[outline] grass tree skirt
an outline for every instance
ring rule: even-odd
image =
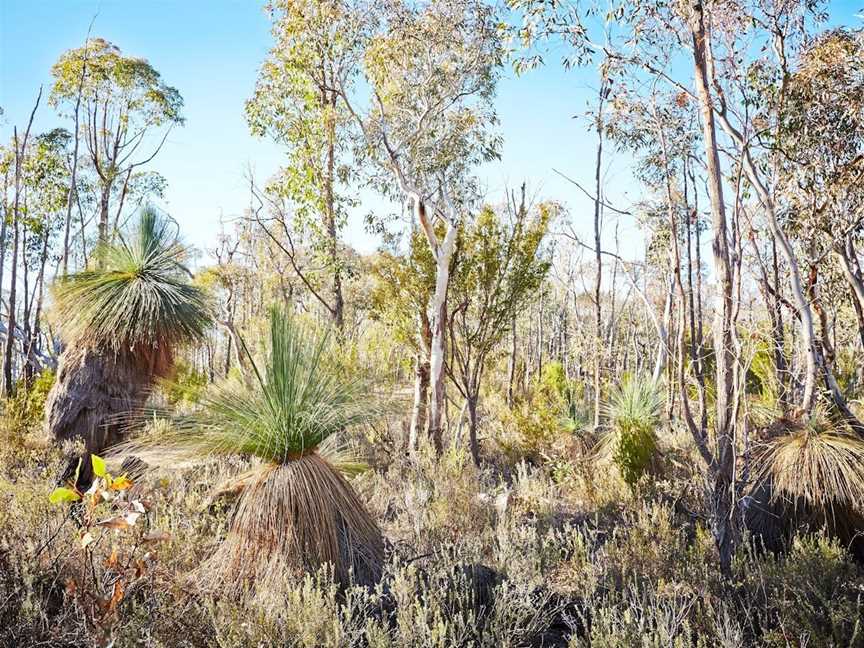
[[[70,346],[61,355],[55,382],[46,400],[45,413],[46,432],[51,440],[58,442],[81,440],[89,452],[98,452],[118,441],[123,424],[123,414],[138,410],[146,398],[146,389],[150,381],[149,371],[142,370],[141,363],[131,352],[105,353],[86,345]]]
[[[314,452],[280,465],[265,464],[248,482],[239,499],[226,537],[215,554],[201,567],[201,582],[225,592],[252,591],[274,593],[308,573],[314,573],[327,564],[332,568],[334,580],[344,587],[353,584],[373,586],[380,581],[384,554],[381,531],[345,478],[322,456]]]
[[[760,431],[761,438],[755,464],[759,467],[753,485],[744,502],[745,523],[748,529],[767,549],[778,551],[785,549],[798,532],[824,532],[836,538],[859,560],[864,560],[864,516],[859,509],[864,493],[864,444],[845,425],[834,420],[825,409],[820,407],[798,420],[782,418],[773,422]]]

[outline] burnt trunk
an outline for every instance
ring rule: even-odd
[[[54,442],[81,441],[88,452],[98,453],[121,439],[130,414],[140,410],[147,398],[153,375],[135,352],[103,353],[89,346],[71,345],[62,354],[58,364],[56,380],[47,398],[45,406],[45,426],[48,437]]]
[[[414,401],[409,434],[408,447],[409,453],[413,453],[417,449],[420,432],[426,428],[426,414],[428,398],[430,367],[428,356],[421,351],[415,356],[415,378]]]

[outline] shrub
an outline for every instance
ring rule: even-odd
[[[43,421],[45,401],[56,377],[52,370],[46,369],[38,374],[28,388],[22,381],[18,386],[14,397],[6,401],[3,412],[6,419],[7,431],[21,435],[26,433],[41,425]]]
[[[629,375],[612,393],[606,408],[610,430],[607,442],[611,447],[611,456],[625,482],[632,488],[649,467],[657,451],[658,441],[655,429],[659,423],[662,404],[660,392],[654,381]]]

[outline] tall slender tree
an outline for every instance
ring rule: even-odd
[[[343,265],[340,249],[339,233],[345,222],[347,208],[355,203],[348,190],[354,173],[350,158],[350,121],[339,88],[351,87],[359,71],[362,53],[362,24],[352,12],[352,3],[341,0],[276,0],[266,5],[273,21],[272,34],[275,42],[261,67],[253,96],[246,103],[246,116],[253,134],[270,137],[286,147],[287,163],[267,187],[276,199],[284,199],[293,213],[292,227],[307,239],[316,259],[315,266],[323,266],[329,275],[329,288],[326,293],[317,288],[320,277],[296,263],[297,252],[286,249],[295,271],[331,317],[334,326],[341,332],[344,328]]]
[[[119,211],[122,206],[130,178],[136,169],[150,162],[162,148],[173,126],[184,123],[181,113],[183,102],[180,92],[163,81],[160,74],[146,59],[125,56],[117,46],[101,38],[89,38],[84,46],[64,52],[52,68],[53,84],[49,102],[65,111],[72,107],[74,115],[79,113],[83,105],[84,121],[83,128],[88,157],[99,180],[99,203],[98,236],[100,242],[107,243],[110,232],[110,200],[116,184],[120,183]]]
[[[435,288],[428,308],[431,331],[429,432],[436,447],[441,449],[445,392],[445,348],[448,335],[447,296],[458,229],[477,192],[470,178],[474,165],[497,157],[501,140],[490,129],[497,122],[493,99],[504,56],[502,33],[493,7],[475,0],[452,0],[420,6],[396,0],[382,3],[375,17],[365,49],[364,72],[369,91],[366,103],[343,88],[342,96],[361,133],[361,150],[370,160],[374,183],[385,195],[410,202],[414,223],[421,227],[435,261]],[[443,236],[438,233],[435,223],[443,224]]]

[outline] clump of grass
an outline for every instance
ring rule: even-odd
[[[662,407],[662,399],[659,388],[652,380],[636,376],[628,376],[613,391],[605,408],[609,429],[603,445],[611,450],[611,457],[618,468],[624,481],[632,488],[649,467],[657,451],[658,443],[656,429],[659,424]]]
[[[828,509],[838,506],[857,506],[864,498],[864,442],[835,424],[821,407],[799,422],[786,421],[783,429],[769,437],[759,458],[759,478],[771,480],[773,499],[783,497],[819,508]]]

